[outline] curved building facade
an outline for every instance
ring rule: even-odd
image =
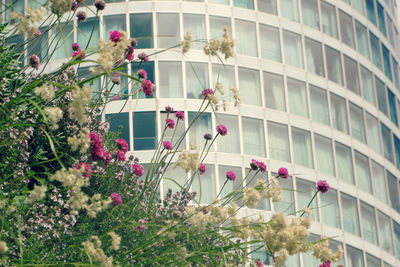
[[[305,208],[315,191],[315,182],[319,179],[326,179],[331,186],[329,193],[318,196],[313,209],[310,241],[323,235],[336,237],[331,241],[332,246],[343,245],[344,256],[340,263],[348,267],[400,266],[400,132],[399,27],[396,0],[206,0],[201,1],[107,1],[106,9],[100,13],[100,21],[95,20],[93,12],[87,10],[88,21],[65,27],[71,34],[66,39],[65,46],[55,52],[55,60],[49,64],[50,69],[59,66],[71,53],[70,46],[73,42],[86,43],[95,25],[90,43],[95,44],[99,38],[108,39],[108,31],[124,30],[139,41],[134,56],[141,52],[151,55],[149,63],[130,63],[126,71],[134,74],[138,68],[146,70],[150,79],[157,85],[157,100],[140,95],[113,101],[107,105],[105,118],[110,120],[111,128],[117,130],[122,125],[121,137],[127,140],[133,154],[143,162],[149,162],[158,139],[161,135],[166,117],[164,107],[168,105],[185,112],[185,123],[178,122],[176,135],[184,131],[201,105],[201,91],[208,87],[214,88],[217,81],[221,81],[226,93],[218,98],[227,102],[214,114],[210,109],[201,115],[191,128],[181,147],[188,149],[191,143],[200,148],[204,146],[203,133],[216,133],[215,126],[222,123],[228,127],[228,135],[217,139],[205,161],[207,172],[193,182],[192,190],[200,192],[200,202],[210,203],[224,183],[226,171],[233,170],[238,177],[235,183],[225,187],[222,194],[227,194],[236,186],[240,186],[253,158],[267,162],[269,175],[281,167],[286,167],[291,175],[288,179],[280,181],[283,190],[283,200],[275,203],[263,201],[255,211],[265,213],[285,211],[289,214]],[[222,36],[223,27],[227,27],[236,43],[236,55],[223,63],[203,53],[204,40]],[[318,266],[319,262],[309,254],[290,256],[286,266]],[[191,32],[194,40],[191,51],[183,55],[179,47],[159,52],[180,43],[186,32]],[[128,88],[130,92],[139,86],[123,80],[119,87],[114,86],[111,93],[116,95]],[[183,170],[172,168],[167,176],[182,181],[188,178]],[[39,46],[49,48],[35,51],[43,57],[55,47],[43,37]],[[235,108],[232,87],[240,90],[241,104]],[[253,254],[267,265],[272,263],[261,250]],[[161,193],[176,186],[167,180],[160,186]],[[34,1],[18,1],[13,5],[21,10]],[[84,79],[89,66],[82,66],[77,72]],[[98,80],[93,85],[94,90],[109,81]],[[173,131],[168,129],[163,139],[172,137]],[[94,1],[85,0],[89,7]]]

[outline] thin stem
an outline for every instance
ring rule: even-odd
[[[308,204],[306,208],[309,208],[312,202],[317,195],[319,191],[316,191],[312,198]],[[304,210],[300,216],[301,218],[305,213],[305,208]]]

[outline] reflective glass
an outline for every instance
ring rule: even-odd
[[[227,27],[232,37],[232,29],[231,22],[230,18],[215,16],[209,16],[210,30],[210,37],[211,39],[215,38],[220,39],[223,35],[223,31],[224,27]]]
[[[337,39],[338,39],[338,32],[336,14],[336,8],[332,5],[324,1],[321,1],[321,8],[322,28],[323,32]]]
[[[365,133],[364,121],[363,110],[359,107],[351,103],[349,105],[350,114],[351,128],[351,130],[352,136],[358,140],[365,143],[366,142]]]
[[[298,128],[292,127],[292,137],[293,147],[292,145],[293,151],[294,163],[297,164],[301,165],[306,167],[313,168],[314,164],[313,163],[313,156],[311,144],[311,139],[310,132],[303,130]]]
[[[173,193],[177,192],[180,192],[182,187],[184,186],[187,181],[187,175],[184,169],[182,168],[174,168],[168,167],[170,168],[166,168],[166,170],[164,174],[163,175],[163,189],[164,197],[168,192],[170,189]],[[172,179],[173,181],[169,180]]]
[[[303,82],[289,78],[287,78],[288,95],[289,101],[289,111],[294,114],[305,117],[308,117],[308,108],[307,97],[306,84]]]
[[[357,62],[346,56],[344,56],[344,62],[346,81],[346,86],[347,88],[355,93],[360,95],[360,88],[359,75]]]
[[[222,152],[233,153],[240,153],[240,142],[238,124],[238,120],[237,116],[228,115],[222,114],[215,114],[216,116],[216,123],[217,125],[222,124],[226,126],[229,130],[229,134],[225,136],[223,137],[225,138],[217,138],[217,143],[218,151]]]
[[[396,164],[397,168],[399,168],[400,170],[400,139],[395,135],[393,135],[394,141],[395,152],[396,158]]]
[[[394,161],[394,158],[392,144],[392,138],[391,133],[389,128],[387,127],[381,122],[382,141],[383,143],[383,150],[385,158],[386,158],[392,162]]]
[[[89,18],[83,23],[79,23],[77,27],[77,42],[81,47],[82,49],[91,48],[95,48],[97,47],[97,43],[100,37],[99,23],[96,18]]]
[[[135,62],[131,63],[131,70],[132,74],[136,74],[138,70],[142,69],[146,71],[147,73],[147,79],[155,83],[155,78],[154,61],[151,61],[147,62]],[[132,98],[134,99],[141,98],[139,99],[147,98],[151,98],[155,97],[153,95],[147,96],[145,95],[141,89],[141,85],[140,83],[135,81],[136,82],[132,82],[132,88],[131,90],[133,94]]]
[[[367,58],[369,59],[370,58],[369,51],[369,46],[367,32],[367,28],[357,21],[356,22],[356,29],[357,47],[357,51]]]
[[[376,105],[376,101],[374,89],[374,84],[372,74],[371,72],[362,66],[361,67],[361,84],[364,98],[373,105],[375,106]]]
[[[388,89],[388,98],[390,113],[390,117],[392,121],[395,125],[398,125],[398,121],[397,112],[395,96],[392,91]]]
[[[394,238],[396,246],[396,252],[397,258],[399,258],[400,260],[400,224],[393,220],[392,219],[394,231]]]
[[[376,0],[377,7],[377,11],[379,26],[380,31],[386,36],[386,29],[385,22],[384,9],[382,5],[377,1]]]
[[[352,159],[352,155],[350,147],[348,147],[340,143],[336,142],[335,141],[336,151],[336,158],[338,174],[338,177],[344,181],[348,182],[349,183],[354,184],[353,164]]]
[[[363,257],[363,252],[360,250],[355,248],[348,245],[346,246],[347,258],[347,263],[346,267],[365,267]]]
[[[198,118],[194,121],[189,130],[189,139],[190,143],[194,145],[199,149],[203,148],[206,140],[203,137],[205,133],[212,133],[212,127],[211,114],[209,113],[202,113],[202,114],[197,117],[196,113],[197,112],[189,112],[189,114],[188,121],[190,125],[196,117]],[[211,147],[211,151],[213,150]]]
[[[329,112],[329,108],[326,90],[323,89],[310,84],[309,85],[310,95],[311,107],[312,119],[319,122],[329,126],[330,124]]]
[[[342,193],[341,194],[342,213],[343,217],[343,224],[344,230],[355,235],[360,236],[360,231],[358,214],[357,201],[356,199],[346,194]],[[359,265],[354,265],[357,266]]]
[[[225,99],[234,102],[235,100],[232,93],[231,88],[237,88],[235,84],[235,71],[233,66],[227,65],[217,64],[213,64],[212,67],[212,73],[213,85],[215,86],[217,82],[221,83],[223,87],[223,90],[225,94]],[[228,97],[227,95],[229,95],[229,99]]]
[[[281,16],[288,19],[295,21],[299,21],[298,2],[297,0],[280,0],[280,8]]]
[[[258,10],[264,12],[276,15],[278,14],[277,9],[277,0],[259,0],[257,1],[258,5]]]
[[[319,21],[318,0],[301,0],[302,12],[303,23],[311,27],[319,30],[320,26]]]
[[[342,42],[353,48],[355,48],[354,35],[353,28],[353,24],[352,17],[340,10],[339,12],[340,30],[341,34],[341,38]]]
[[[53,53],[53,59],[58,59],[70,57],[72,56],[72,48],[71,46],[73,42],[73,25],[71,24],[65,25],[67,24],[60,24],[56,27],[52,29],[56,31],[57,36],[54,40],[53,45],[54,47],[59,39],[58,45],[58,49]],[[41,36],[32,39],[27,45],[28,51],[28,55],[34,54],[38,56],[43,63],[46,59],[44,58],[47,57],[49,52],[48,37],[48,33],[49,28],[40,28],[41,33],[42,32]],[[64,34],[62,38],[59,29],[62,28]],[[19,45],[24,43],[22,42],[16,44]],[[53,38],[55,35],[52,35]]]
[[[343,85],[343,77],[342,70],[341,57],[339,51],[327,46],[325,46],[326,60],[330,64],[327,64],[327,67],[328,79],[341,85]]]
[[[242,117],[243,144],[244,154],[250,155],[257,156],[265,157],[265,138],[263,121],[262,120],[245,117]]]
[[[308,38],[305,38],[305,42],[307,66],[307,70],[318,75],[323,77],[325,76],[324,67],[323,57],[322,52],[322,48],[321,43],[312,40]]]
[[[277,28],[261,24],[260,25],[260,36],[261,50],[262,58],[269,60],[280,62],[282,62],[281,55],[281,49],[279,33],[279,29]]]
[[[400,212],[400,198],[398,186],[397,178],[391,173],[387,171],[386,173],[387,175],[387,182],[389,194],[390,203],[393,209],[394,209],[399,212]]]
[[[372,193],[371,182],[371,178],[369,166],[369,162],[368,157],[367,157],[360,153],[356,151],[355,152],[355,160],[356,170],[357,176],[356,174],[357,180],[357,184],[359,188],[367,192]]]
[[[253,0],[233,0],[233,5],[236,7],[238,7],[250,9],[254,9],[254,5]]]
[[[93,89],[92,90],[92,96],[94,99],[98,99],[100,97],[101,89],[101,83],[100,78],[97,78],[85,84]],[[92,72],[88,69],[91,67],[79,67],[77,72],[79,80],[87,79],[93,77],[92,74]]]
[[[213,165],[206,164],[206,171],[204,174],[200,175],[195,175],[193,179],[192,187],[192,191],[197,193],[195,199],[197,201],[200,203],[205,204],[212,204],[217,194],[216,183],[215,170],[215,166]]]
[[[393,237],[392,229],[389,216],[383,214],[382,212],[378,211],[379,231],[380,240],[381,248],[392,254],[394,254],[392,237]]]
[[[329,174],[333,176],[335,175],[334,163],[332,147],[332,141],[328,138],[315,134],[314,135],[315,151],[316,155],[317,167],[318,171],[324,172]]]
[[[339,208],[337,192],[334,188],[330,188],[330,190],[324,194],[320,194],[321,207],[322,221],[323,223],[340,229],[341,227],[341,223],[340,219]]]
[[[156,128],[155,112],[152,111],[148,112],[137,112],[133,113],[133,131],[134,145],[133,150],[149,150],[155,148],[157,139]]]
[[[204,45],[204,42],[207,38],[206,34],[205,17],[204,15],[185,14],[183,14],[183,34],[189,32],[193,35],[192,36],[191,48],[196,49],[202,49]],[[200,41],[195,41],[195,40],[199,40]]]
[[[338,96],[334,94],[331,94],[331,109],[332,123],[334,127],[335,128],[343,132],[348,133],[347,115],[346,104],[345,99]]]
[[[382,51],[384,66],[385,70],[385,74],[391,81],[392,79],[392,73],[391,68],[390,55],[389,51],[382,43]]]
[[[130,144],[129,123],[129,113],[117,113],[113,114],[106,114],[105,119],[109,122],[110,126],[110,130],[115,132],[118,133],[118,138],[121,138],[125,140],[128,144],[128,150],[132,150],[130,148]]]
[[[370,256],[367,252],[366,256],[367,266],[370,267],[381,266],[381,261],[377,258],[371,255]]]
[[[277,202],[273,202],[274,207],[274,211],[277,212],[283,211],[288,214],[294,213],[295,212],[294,193],[293,183],[293,179],[290,175],[287,179],[278,179],[279,185],[282,189],[281,194],[282,198],[281,200]],[[271,175],[276,176],[277,174],[272,173]]]
[[[181,40],[179,29],[179,14],[157,13],[157,29],[158,43],[157,43],[159,48],[168,48],[180,44]]]
[[[379,40],[371,31],[370,33],[370,39],[372,55],[372,62],[380,69],[382,69],[381,53],[380,49],[381,49],[379,42]]]
[[[380,136],[378,120],[369,113],[367,111],[366,116],[366,130],[367,140],[368,146],[375,150],[376,152],[381,153]]]
[[[285,31],[283,31],[284,54],[284,56],[286,65],[287,64],[295,67],[302,68],[304,67],[303,60],[302,45],[301,36],[297,34],[291,32]]]
[[[203,98],[202,94],[201,94],[204,89],[209,87],[209,77],[208,64],[206,63],[186,62],[186,85],[187,97],[195,99]]]
[[[235,23],[235,31],[236,35],[235,38],[235,42],[236,52],[239,54],[250,56],[255,56],[256,58],[257,54],[258,56],[257,49],[256,27],[255,23],[247,21],[241,20],[237,20],[236,18]]]
[[[376,245],[378,245],[377,227],[374,207],[371,206],[361,201],[360,203],[361,213],[362,222],[363,238],[372,243]]]
[[[266,106],[268,108],[274,109],[282,111],[286,111],[285,94],[283,79],[283,76],[275,74],[264,72],[263,71],[264,86]]]
[[[290,162],[290,151],[289,142],[288,129],[286,125],[272,122],[268,122],[267,126],[268,128],[269,150],[269,154],[270,158],[283,161]]]
[[[239,87],[241,100],[241,104],[245,104],[261,106],[262,104],[261,100],[260,83],[259,73],[258,70],[249,69],[245,68],[238,68],[239,83]]]
[[[131,38],[135,38],[137,41],[137,45],[134,49],[150,48],[154,48],[153,31],[153,19],[151,13],[136,13],[134,14],[130,14],[130,34]]]
[[[125,14],[121,14],[123,15],[111,15],[103,16],[103,39],[105,40],[109,40],[110,36],[110,32],[122,30],[126,32],[126,21]]]
[[[298,206],[297,210],[299,211],[305,209],[314,195],[316,190],[315,185],[315,183],[304,180],[297,178],[296,179],[296,187]],[[319,208],[318,202],[316,197],[311,204],[309,208],[310,208],[312,212],[310,215],[310,219],[314,220],[315,221],[319,221],[318,206]]]
[[[163,140],[168,141],[170,141],[174,147],[179,142],[181,142],[180,143],[178,148],[184,149],[185,147],[185,140],[186,138],[181,139],[180,137],[184,135],[185,129],[185,125],[184,121],[178,120],[172,115],[169,115],[169,118],[174,119],[176,123],[174,129],[167,128],[164,132]],[[160,117],[160,121],[161,127],[159,128],[164,130],[167,117],[167,113],[165,112],[161,112]]]
[[[158,93],[161,98],[182,98],[183,96],[182,68],[181,62],[176,62],[160,61],[158,62],[159,74],[159,81],[157,85],[158,89]]]
[[[378,107],[380,111],[381,111],[388,116],[388,110],[386,92],[387,92],[384,84],[380,79],[375,76],[376,90],[378,98]]]
[[[219,197],[221,199],[222,199],[231,193],[237,190],[241,190],[243,186],[242,171],[243,170],[239,167],[227,166],[223,165],[219,165],[218,167],[219,171],[218,170],[219,176],[219,187],[217,195],[221,190],[221,193]],[[235,181],[231,181],[227,179],[226,174],[227,171],[232,171],[236,174],[236,178]]]
[[[372,0],[365,0],[366,2],[367,16],[370,21],[376,25],[376,20],[375,9],[374,2],[376,1]]]
[[[372,172],[372,178],[373,176],[372,183],[373,183],[374,195],[383,202],[387,203],[386,182],[384,169],[383,167],[372,160],[371,162]]]

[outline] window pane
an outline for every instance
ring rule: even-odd
[[[386,173],[387,175],[387,181],[389,192],[390,203],[393,209],[394,209],[399,212],[400,212],[400,208],[399,191],[398,186],[397,179],[394,175],[387,171]]]
[[[318,171],[324,172],[329,174],[333,176],[335,175],[334,164],[333,154],[332,147],[332,143],[330,139],[321,136],[316,134],[314,134],[315,149],[316,153],[317,167]]]
[[[366,6],[367,12],[367,16],[370,21],[376,25],[376,19],[374,2],[376,2],[373,0],[366,0]]]
[[[239,87],[241,100],[241,104],[246,104],[253,105],[262,106],[261,97],[260,87],[259,74],[258,70],[254,70],[245,68],[238,68],[239,82]]]
[[[200,149],[204,146],[205,140],[203,136],[207,133],[212,133],[212,126],[211,117],[210,113],[202,113],[193,123],[189,130],[189,139],[190,143],[194,145],[199,149]],[[189,124],[191,124],[194,119],[195,118],[197,113],[195,112],[189,112]]]
[[[100,97],[101,91],[101,83],[100,78],[96,78],[90,82],[86,83],[86,85],[91,87],[92,89],[92,96],[94,99],[98,99]],[[78,74],[78,78],[81,80],[87,79],[92,77],[92,73],[89,69],[89,67],[79,67],[77,72]]]
[[[305,38],[306,55],[307,63],[307,70],[320,76],[325,76],[324,72],[324,68],[322,51],[322,47],[320,43],[312,40],[308,38]]]
[[[381,153],[380,138],[378,122],[378,120],[367,112],[366,114],[367,134],[368,146],[375,150],[376,152]]]
[[[374,34],[370,32],[370,37],[372,56],[372,62],[380,69],[382,69],[381,55],[380,48],[379,40]]]
[[[309,182],[308,181],[297,178],[296,180],[298,208],[297,210],[304,210],[307,206],[314,195],[316,190],[315,185],[315,183]],[[318,208],[318,204],[317,199],[318,198],[314,199],[309,208],[313,211],[312,212],[309,218],[315,221],[319,221]]]
[[[181,121],[175,120],[175,125],[174,129],[167,128],[164,133],[163,140],[166,140],[171,142],[173,146],[179,141],[180,141],[180,137],[184,135],[185,129],[185,123]],[[160,118],[161,129],[164,129],[166,120],[167,118],[167,113],[161,111]],[[187,138],[183,138],[183,139],[180,143],[179,148],[185,149],[185,139]],[[174,117],[170,115],[169,118],[174,118]]]
[[[365,265],[364,266],[363,254],[361,250],[355,248],[348,245],[346,246],[347,256],[347,263],[346,267],[364,267]]]
[[[313,168],[313,157],[311,145],[311,139],[310,132],[293,127],[292,128],[292,133],[293,151],[294,163],[311,168]]]
[[[394,157],[393,153],[392,144],[391,133],[388,127],[386,127],[382,122],[381,125],[382,136],[383,146],[383,150],[385,158],[386,158],[392,162],[394,161]]]
[[[334,127],[335,128],[343,132],[348,133],[347,115],[345,99],[333,94],[331,94],[331,105],[332,113],[331,111],[332,117],[332,123]]]
[[[372,243],[378,246],[377,229],[376,222],[375,211],[373,207],[368,205],[363,202],[360,202],[363,230],[363,238]]]
[[[344,56],[344,62],[346,78],[346,86],[347,88],[355,93],[360,95],[359,75],[357,62],[353,60],[346,56]]]
[[[191,32],[192,36],[192,40],[200,40],[202,41],[195,42],[191,42],[191,47],[194,49],[202,49],[204,45],[204,40],[207,40],[206,33],[205,19],[204,15],[183,14],[183,34],[186,34],[187,32]]]
[[[336,11],[335,7],[325,2],[326,1],[321,1],[321,8],[322,28],[323,32],[337,39],[338,39],[338,33],[336,15]]]
[[[127,113],[116,113],[114,114],[108,114],[105,116],[106,122],[107,120],[110,124],[110,130],[119,133],[118,138],[121,138],[125,140],[128,144],[128,149],[131,150],[130,147],[129,123],[129,114]]]
[[[242,176],[242,168],[238,167],[219,165],[219,187],[218,191],[219,193],[222,188],[222,191],[219,197],[221,199],[222,199],[234,191],[242,189],[243,185]],[[230,181],[226,178],[226,174],[225,173],[229,171],[233,171],[236,175],[236,180],[234,181]]]
[[[388,116],[388,112],[386,93],[386,89],[384,83],[379,79],[375,76],[376,88],[378,99],[378,106],[381,111]]]
[[[213,85],[215,86],[217,82],[218,82],[222,83],[223,89],[226,95],[229,95],[229,98],[225,98],[230,101],[235,102],[233,95],[230,89],[233,88],[237,88],[235,84],[235,71],[233,66],[218,64],[213,64],[212,67]]]
[[[209,79],[208,64],[204,63],[186,62],[186,85],[187,97],[196,99],[203,98],[202,94],[200,93],[206,88],[208,88],[209,83]]]
[[[228,0],[208,0],[209,3],[212,3],[224,5],[230,5],[230,1]]]
[[[397,111],[396,107],[395,96],[392,91],[388,89],[388,98],[389,102],[390,116],[391,119],[394,124],[398,125]]]
[[[364,121],[363,110],[357,106],[351,103],[350,102],[349,109],[350,107],[350,112],[351,128],[352,136],[358,140],[365,143],[366,142],[365,133]]]
[[[277,15],[277,1],[275,0],[258,0],[258,10],[261,11],[272,14]]]
[[[352,0],[352,6],[358,11],[362,14],[364,14],[363,1],[364,0]]]
[[[311,109],[312,115],[312,119],[321,123],[325,124],[329,126],[330,125],[329,110],[329,109],[326,90],[320,88],[310,84],[309,87],[310,91]]]
[[[336,159],[337,163],[338,177],[342,180],[352,184],[354,184],[353,167],[351,149],[348,147],[344,145],[337,142],[335,142],[336,150]]]
[[[330,190],[324,194],[320,194],[321,206],[322,222],[325,224],[338,228],[341,228],[339,209],[337,193],[338,192],[334,189],[330,188]]]
[[[281,16],[288,19],[296,21],[299,21],[298,6],[298,1],[296,0],[280,0],[280,8]]]
[[[265,95],[266,107],[269,108],[278,110],[282,111],[286,111],[285,97],[285,93],[283,81],[283,76],[275,74],[264,72],[263,71],[264,85]]]
[[[386,35],[386,29],[385,22],[384,9],[382,5],[377,1],[376,0],[377,6],[377,10],[379,26],[380,31],[384,34],[382,35]]]
[[[367,265],[368,267],[381,266],[381,263],[379,259],[370,255],[367,252],[366,257]]]
[[[400,170],[400,142],[399,138],[396,137],[398,136],[393,135],[394,140],[394,144],[396,157],[396,164],[397,168],[399,168]]]
[[[285,58],[285,63],[292,66],[300,68],[303,68],[303,58],[302,51],[301,36],[297,34],[291,32],[285,31],[283,31],[284,52]]]
[[[156,129],[155,112],[134,112],[133,115],[134,150],[147,150],[154,149],[156,144]]]
[[[288,92],[289,102],[289,107],[290,113],[305,117],[308,117],[308,108],[307,99],[306,84],[303,82],[288,78],[287,79]]]
[[[312,254],[310,251],[306,253],[302,253],[303,261],[303,265],[309,267],[314,266],[318,266],[320,263],[318,259],[314,256]],[[314,234],[310,234],[307,240],[311,242],[316,242],[320,240],[320,237]]]
[[[303,0],[301,1],[302,7],[302,14],[303,22],[304,24],[319,30],[320,26],[319,25],[319,20],[318,1],[316,0]]]
[[[397,258],[400,258],[400,223],[399,225],[396,221],[392,220],[393,224],[394,232],[394,237],[396,246],[396,250]]]
[[[67,24],[63,23],[54,28],[54,33],[57,36],[52,45],[55,50],[53,55],[54,59],[58,59],[67,58],[71,57],[73,52],[71,46],[74,41],[74,37],[73,32],[74,27],[71,23]],[[42,51],[38,54],[42,59],[45,54],[47,54],[47,43],[46,39],[48,34],[46,32],[46,36],[41,37],[46,45]],[[82,48],[82,50],[85,49],[88,40],[83,41],[85,42],[79,44]],[[38,53],[41,49],[38,47],[35,52]]]
[[[355,158],[356,170],[357,176],[356,174],[357,180],[357,184],[359,188],[367,192],[372,193],[371,183],[371,179],[369,167],[369,162],[368,157],[365,156],[357,152],[355,152]]]
[[[138,43],[135,49],[149,48],[153,48],[154,44],[153,43],[153,23],[152,14],[150,13],[137,13],[133,14],[130,14],[130,35],[131,37],[136,39]]]
[[[161,98],[183,98],[182,70],[181,62],[176,62],[158,61],[159,75],[159,82],[157,85],[158,89],[158,93]]]
[[[280,62],[282,62],[281,55],[281,49],[279,33],[279,29],[277,28],[261,24],[260,25],[260,36],[261,50],[262,58],[269,60]]]
[[[393,247],[393,243],[392,238],[393,234],[391,229],[390,218],[382,213],[378,211],[379,231],[381,247],[382,248],[388,252],[392,254],[394,253]]]
[[[210,37],[211,39],[215,38],[220,39],[222,36],[224,27],[226,27],[229,29],[229,33],[230,33],[232,37],[232,29],[231,22],[230,18],[221,17],[215,16],[211,16],[209,17],[210,23]]]
[[[330,64],[327,64],[328,79],[341,85],[343,85],[342,67],[340,54],[338,51],[327,46],[325,46],[326,60]]]
[[[103,26],[104,24],[103,31],[103,36],[104,40],[109,40],[110,36],[110,32],[120,30],[126,31],[126,19],[124,14],[122,15],[113,15],[103,16]]]
[[[240,144],[238,124],[238,120],[237,116],[218,114],[216,114],[216,120],[218,125],[220,124],[224,124],[227,128],[229,132],[229,134],[228,134],[222,138],[217,138],[218,150],[218,151],[222,152],[233,153],[240,153]]]
[[[366,27],[361,24],[357,21],[356,22],[356,30],[357,44],[357,48],[358,52],[362,54],[364,56],[369,59],[370,58],[369,54],[368,39],[367,35],[367,31]]]
[[[288,130],[286,125],[272,122],[268,122],[269,154],[270,158],[288,162],[290,162],[290,152],[289,143]]]
[[[342,243],[337,241],[333,239],[330,239],[329,242],[329,247],[332,251],[336,251],[338,248],[339,245],[342,249],[343,252],[344,250],[343,245]],[[344,267],[345,262],[344,255],[342,255],[341,259],[335,264],[342,264]]]
[[[240,7],[250,9],[254,9],[254,5],[253,0],[233,0],[233,5],[237,7]]]
[[[278,179],[279,185],[282,189],[281,194],[282,198],[281,200],[277,202],[273,202],[274,207],[274,211],[277,212],[283,211],[289,214],[294,212],[295,211],[293,182],[293,180],[291,176],[290,176],[286,179]],[[276,174],[272,173],[271,176],[276,176]]]
[[[136,73],[139,69],[144,69],[147,73],[147,79],[155,83],[155,80],[154,61],[150,61],[148,62],[135,62],[131,63],[131,69],[132,73]],[[132,85],[132,91],[133,93],[138,92],[140,93],[138,95],[134,95],[131,97],[135,99],[138,98],[142,99],[145,98],[151,98],[155,97],[153,95],[147,96],[145,95],[141,89],[141,84],[137,82],[133,82]]]
[[[398,64],[394,58],[392,54],[393,73],[394,73],[395,80],[395,84],[397,88],[400,88],[400,84],[399,73]]]
[[[255,23],[241,20],[235,20],[235,29],[236,35],[235,40],[236,52],[239,54],[250,56],[257,56],[257,49],[256,28]]]
[[[389,51],[382,43],[382,51],[384,66],[385,70],[385,74],[391,81],[392,79],[392,73],[391,68],[390,55]]]
[[[262,120],[244,117],[242,117],[243,140],[243,144],[244,154],[258,156],[265,157],[265,143],[264,126]]]
[[[58,48],[53,55],[53,59],[59,59],[67,57],[71,57],[72,53],[72,49],[71,46],[73,42],[73,26],[71,23],[67,25],[65,24],[59,24],[57,27],[53,28],[58,35],[53,43],[54,47],[56,44],[58,40]],[[42,32],[41,36],[35,38],[30,41],[27,45],[28,51],[28,55],[36,54],[40,59],[43,63],[48,55],[49,50],[48,39],[48,32],[49,28],[40,28],[41,33]],[[60,34],[59,27],[62,27],[63,35]],[[21,45],[25,42],[17,42],[17,45]]]
[[[372,175],[373,179],[372,180],[374,192],[374,195],[383,202],[387,203],[386,182],[384,170],[385,169],[374,161],[370,161],[372,162],[371,167],[372,165]]]
[[[211,204],[214,200],[217,194],[216,191],[216,184],[215,169],[214,165],[208,165],[207,163],[206,167],[206,171],[204,174],[200,175],[195,175],[193,179],[192,187],[192,191],[197,193],[195,199],[197,201],[203,204]]]
[[[372,73],[363,67],[361,65],[361,80],[364,98],[373,105],[375,106],[376,104],[376,102],[374,90],[374,85],[373,80]]]
[[[166,168],[166,170],[164,174],[163,175],[163,192],[164,196],[167,194],[169,189],[171,189],[172,193],[179,192],[181,191],[181,187],[183,187],[187,181],[187,175],[184,169],[180,168],[174,168],[168,167],[170,168]],[[175,181],[168,180],[168,179],[173,179]],[[177,182],[179,186],[176,184]],[[169,178],[167,179],[164,178]]]
[[[179,44],[181,39],[180,37],[179,28],[179,15],[177,14],[157,14],[157,23],[158,47],[161,48],[166,48],[174,46]]]
[[[100,37],[100,35],[99,24],[96,18],[88,18],[85,23],[79,23],[77,29],[77,41],[80,46],[84,49],[85,49],[87,45],[88,48],[95,48],[97,47],[97,43]],[[92,35],[92,31],[93,29],[93,33]]]
[[[353,48],[355,48],[354,37],[353,28],[353,24],[352,17],[345,13],[341,11],[339,11],[339,17],[341,34],[341,38],[342,42]]]
[[[357,200],[354,198],[350,196],[343,193],[341,193],[342,210],[343,218],[343,224],[344,230],[355,235],[360,236],[359,222],[358,217]],[[360,267],[363,267],[363,265],[360,265]]]

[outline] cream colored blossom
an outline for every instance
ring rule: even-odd
[[[87,122],[87,117],[85,113],[85,106],[91,99],[91,88],[86,87],[80,88],[79,86],[75,86],[73,90],[72,91],[73,100],[69,105],[69,117],[72,119],[76,119],[80,125]]]
[[[261,197],[260,192],[256,189],[253,187],[248,187],[244,189],[244,193],[243,202],[247,207],[252,208],[256,207]]]
[[[8,250],[7,244],[3,241],[0,241],[0,254],[6,253]]]
[[[124,61],[125,57],[126,50],[130,44],[130,41],[128,37],[126,32],[120,30],[121,36],[119,42],[106,42],[103,40],[98,40],[98,54],[99,56],[96,61],[102,70],[109,74],[112,72],[113,65],[117,63],[121,63]]]
[[[311,246],[312,251],[314,256],[320,260],[321,262],[325,262],[328,260],[335,262],[339,261],[342,255],[342,247],[338,246],[337,250],[334,254],[332,251],[329,247],[329,240],[324,238],[322,235],[321,240],[321,241],[316,243]]]
[[[276,253],[274,259],[274,266],[279,267],[283,265],[287,259],[289,254],[288,255],[288,251],[286,249],[282,249]]]
[[[187,172],[188,172],[191,170],[195,172],[198,171],[199,165],[200,167],[199,153],[197,152],[191,153],[187,151],[183,151],[179,156],[177,162],[175,163],[175,167],[178,166],[182,168]]]
[[[84,251],[88,256],[91,261],[98,262],[103,266],[108,267],[112,267],[113,257],[107,257],[104,252],[101,248],[101,243],[100,239],[96,236],[92,236],[92,238],[88,241],[82,242],[83,249]]]
[[[186,53],[190,50],[191,44],[192,36],[191,32],[187,32],[184,36],[184,40],[181,42],[182,48],[182,53]]]
[[[8,202],[4,199],[1,199],[0,202],[0,209],[4,209],[7,203]]]
[[[112,238],[112,241],[111,246],[113,250],[119,250],[120,247],[121,237],[114,232],[111,232],[107,234]]]
[[[70,11],[71,7],[71,0],[48,0],[50,7],[51,12],[59,16],[61,16],[65,13]]]
[[[45,83],[40,86],[35,88],[34,91],[34,92],[37,96],[41,96],[44,100],[49,101],[53,99],[54,95],[55,94],[53,85],[46,83]]]
[[[58,123],[58,122],[62,117],[63,113],[61,109],[57,107],[45,107],[44,110],[47,116],[47,118],[51,124],[51,129],[56,130],[59,128]]]
[[[44,185],[42,186],[35,185],[33,189],[33,190],[30,191],[30,194],[28,198],[27,199],[27,203],[31,204],[39,201],[43,199],[45,196],[47,190],[47,186]]]
[[[86,127],[80,130],[79,134],[75,135],[76,136],[68,137],[67,139],[68,143],[71,147],[71,150],[74,151],[78,150],[79,146],[80,148],[80,153],[85,153],[89,147],[90,146],[89,131],[90,131],[88,127],[87,129]]]
[[[236,90],[238,89],[232,87],[230,90],[232,91],[234,95],[233,96],[235,100],[235,105],[234,103],[235,108],[239,103],[240,105],[240,95],[239,90]]]
[[[281,200],[281,193],[282,189],[279,185],[278,181],[275,177],[271,177],[270,182],[270,186],[264,191],[263,198],[271,198],[273,202],[277,202]]]
[[[233,51],[234,45],[234,41],[230,39],[230,36],[229,31],[227,27],[224,27],[224,32],[223,39],[220,46],[220,51],[225,57],[225,59],[227,59],[234,56],[234,49]]]
[[[30,38],[34,36],[38,29],[38,28],[39,27],[35,26],[35,23],[42,21],[45,16],[46,12],[46,10],[44,7],[40,7],[39,9],[33,10],[29,8],[26,9],[27,17],[23,14],[16,12],[11,12],[11,18],[16,20],[18,18],[19,22],[17,26],[17,30],[19,34],[26,37],[30,37]]]
[[[215,86],[216,90],[220,93],[222,94],[220,95],[224,95],[225,91],[224,93],[223,84],[221,82],[217,82]]]
[[[203,50],[206,55],[217,56],[220,46],[220,41],[215,39],[212,40],[208,42],[203,46]]]

